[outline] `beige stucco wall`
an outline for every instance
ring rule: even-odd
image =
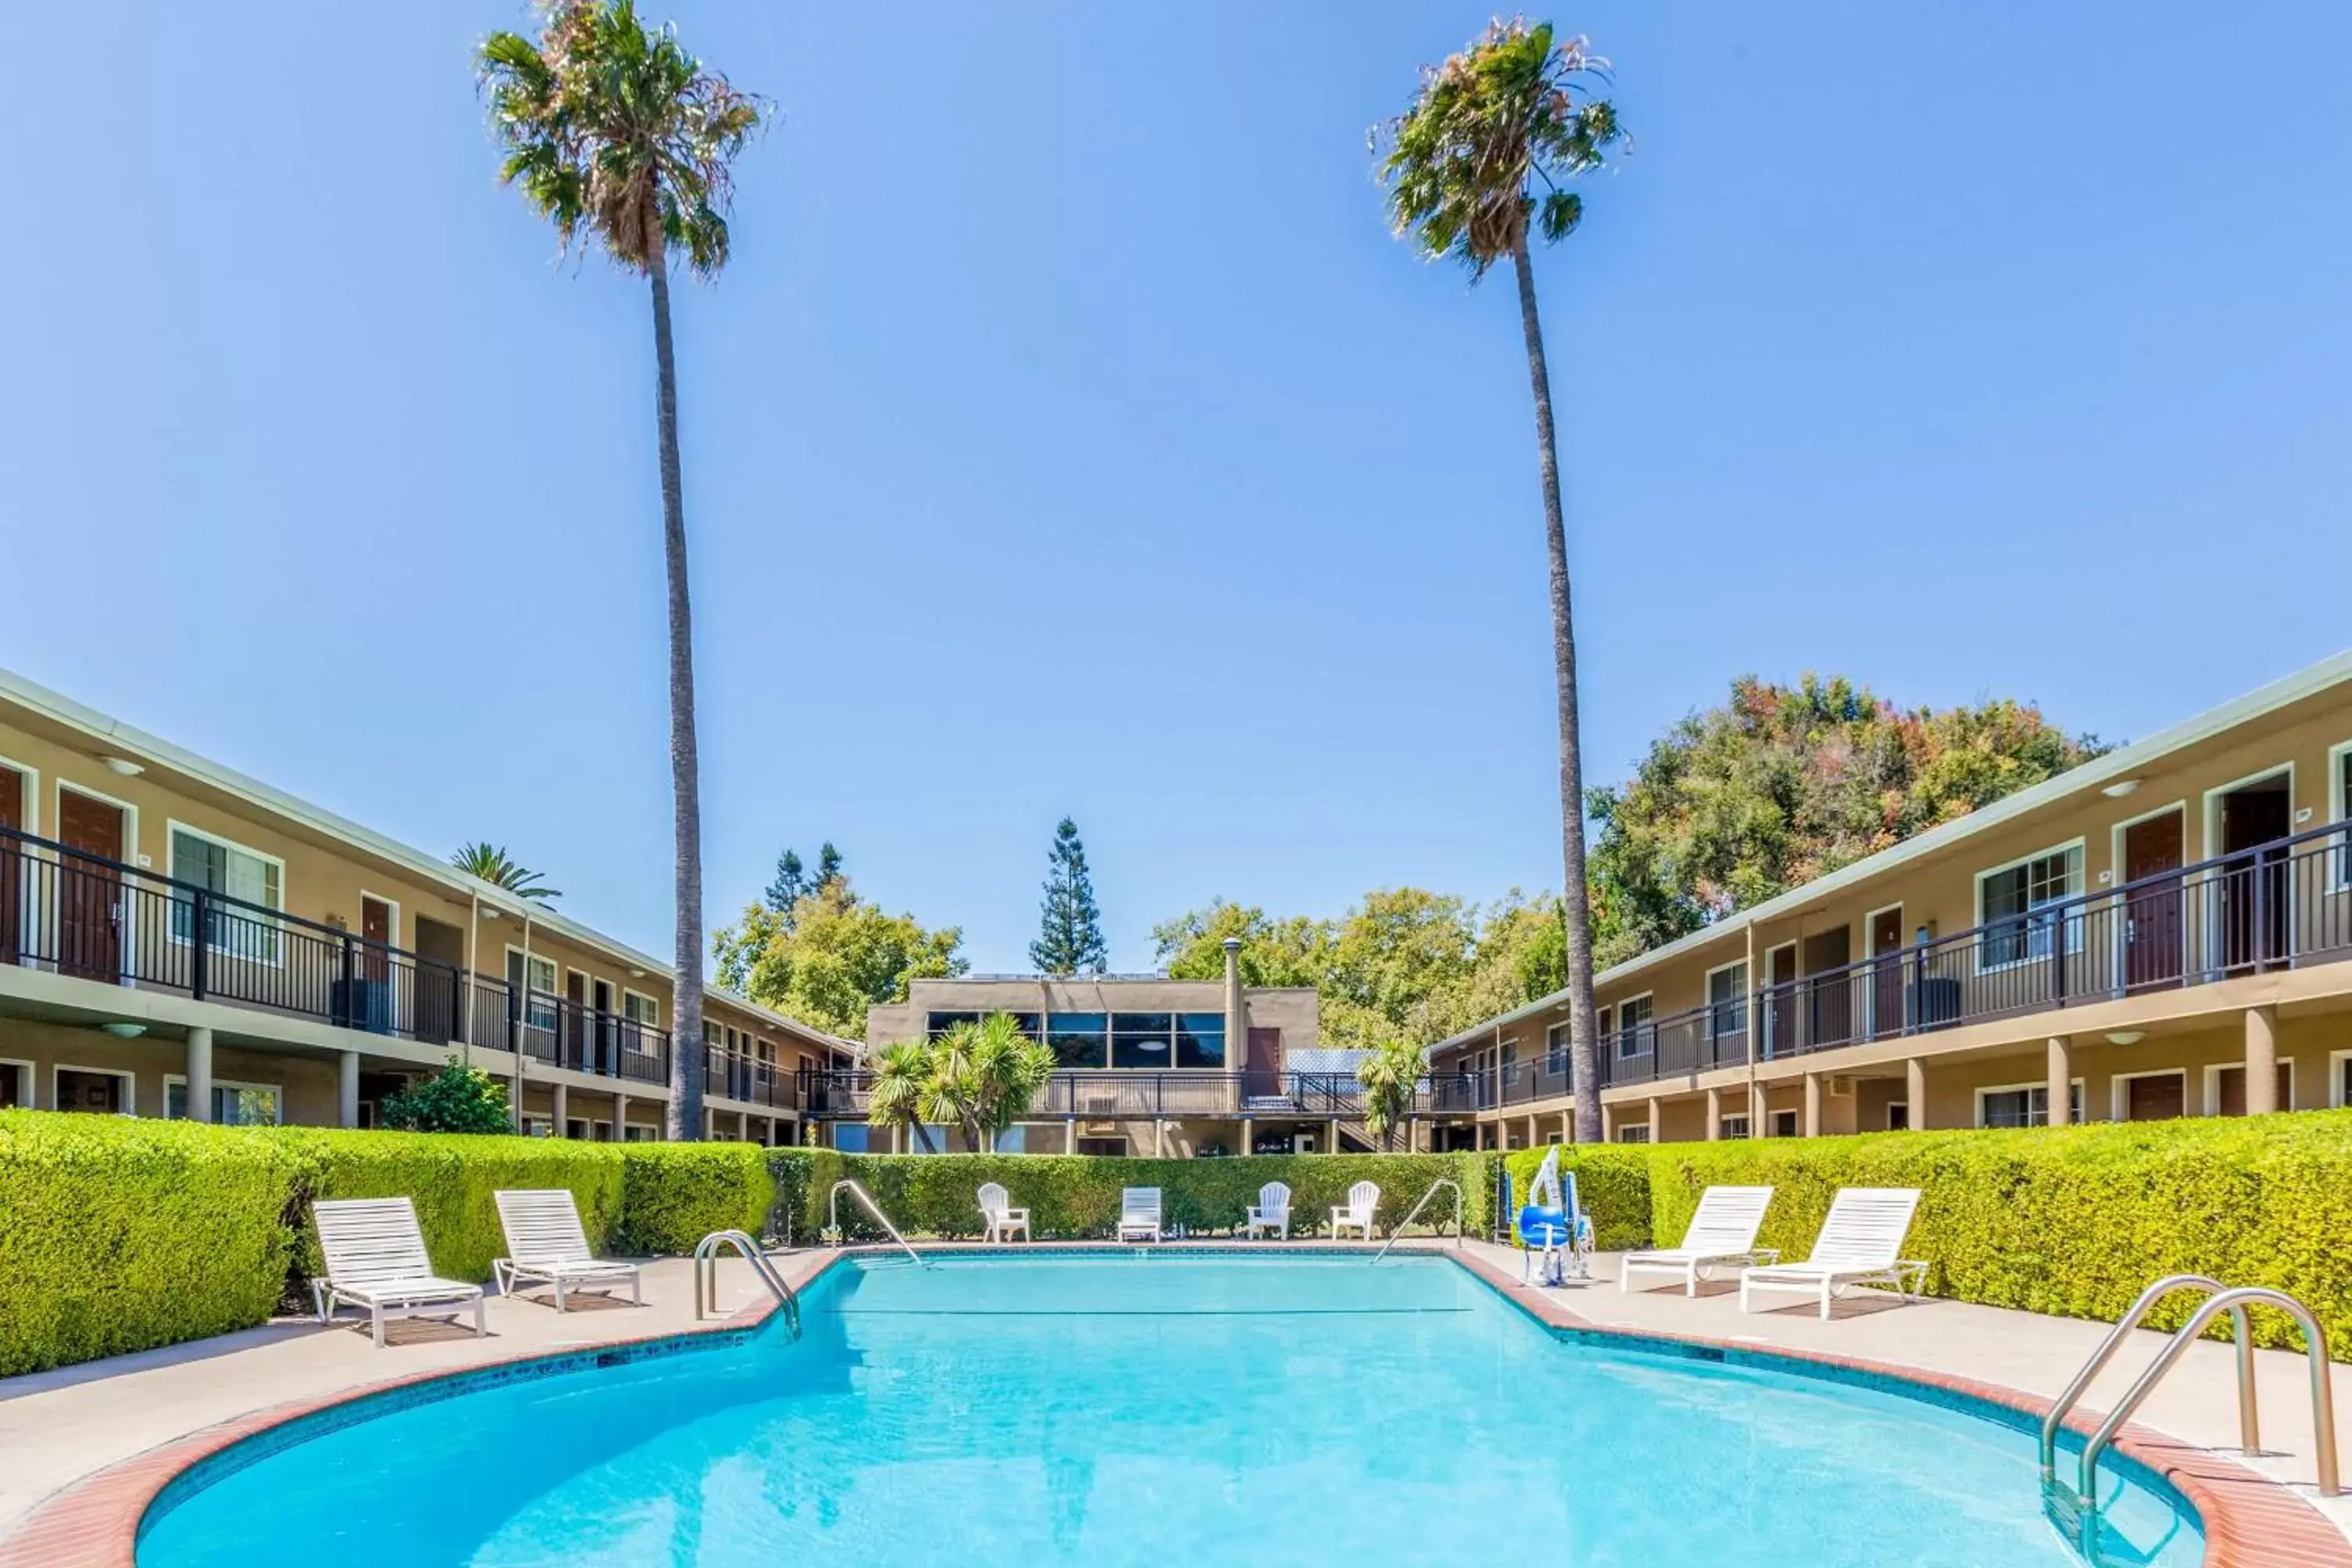
[[[119,1039],[95,1029],[0,1016],[0,1062],[31,1068],[36,1109],[56,1110],[56,1072],[61,1067],[132,1074],[133,1115],[163,1116],[167,1079],[186,1077],[187,1058],[184,1041],[155,1038]],[[215,1084],[234,1082],[278,1087],[282,1092],[286,1123],[332,1126],[337,1121],[338,1068],[333,1061],[216,1045],[212,1067]]]

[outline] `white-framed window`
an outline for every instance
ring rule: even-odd
[[[1712,1039],[1742,1034],[1747,1027],[1747,962],[1743,959],[1709,970],[1705,977],[1706,1001],[1709,1011],[1707,1033]]]
[[[554,961],[540,953],[526,954],[518,947],[506,948],[507,977],[517,1014],[529,1027],[551,1033],[557,1026],[556,987],[558,984],[558,967]]]
[[[1546,1047],[1545,1068],[1547,1074],[1555,1077],[1564,1076],[1569,1071],[1570,1027],[1564,1022],[1549,1026],[1546,1030]]]
[[[1623,1123],[1617,1130],[1617,1142],[1622,1144],[1647,1144],[1650,1141],[1650,1127],[1646,1121]]]
[[[660,1007],[656,998],[625,989],[623,995],[623,1016],[630,1022],[650,1028],[659,1027]]]
[[[170,878],[239,901],[235,905],[208,905],[205,937],[209,950],[243,961],[271,964],[280,962],[281,931],[278,922],[256,910],[284,910],[284,865],[283,860],[175,821],[169,827]],[[193,941],[195,906],[193,897],[175,897],[171,912],[172,940],[184,944]]]
[[[1750,1135],[1748,1116],[1745,1114],[1724,1115],[1720,1120],[1719,1135],[1723,1140],[1747,1140]]]
[[[651,1125],[633,1123],[625,1127],[624,1142],[647,1142],[659,1141],[659,1130]]]
[[[238,1126],[283,1124],[284,1119],[284,1098],[282,1086],[215,1079],[212,1088],[213,1121],[215,1124]],[[165,1081],[165,1117],[184,1121],[189,1116],[186,1079],[180,1075],[167,1075]]]
[[[75,1064],[59,1062],[52,1065],[51,1109],[62,1112],[70,1111],[110,1113],[126,1116],[136,1115],[136,1075],[126,1069],[85,1067]]]
[[[2051,956],[2054,949],[2054,932],[2063,922],[2066,929],[2065,952],[2080,951],[2083,922],[2052,908],[2082,893],[2084,844],[2079,839],[1978,874],[1976,880],[1979,926],[1982,931],[1978,952],[1978,970],[1990,971]]]
[[[1980,1128],[2012,1128],[2047,1126],[2048,1122],[2048,1087],[2046,1082],[1979,1088],[1976,1092],[1977,1125]],[[2082,1121],[2084,1081],[2076,1078],[2070,1086],[2070,1122],[2079,1125]]]
[[[1652,1016],[1653,996],[1646,994],[1622,1001],[1616,1005],[1617,1025],[1617,1056],[1619,1059],[1628,1059],[1648,1054],[1653,1048],[1652,1032],[1648,1027]]]

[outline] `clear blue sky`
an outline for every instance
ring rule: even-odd
[[[1411,882],[1481,897],[1559,883],[1548,629],[1528,395],[1510,291],[1420,264],[1386,234],[1362,137],[1490,5],[756,5],[655,0],[697,50],[784,112],[742,161],[732,268],[678,298],[685,457],[699,660],[709,914],[714,926],[763,885],[780,845],[837,840],[863,889],[931,923],[961,922],[978,968],[1024,967],[1052,824],[1071,812],[1086,833],[1116,966],[1148,965],[1151,923],[1222,894],[1286,911],[1338,912],[1366,888]],[[2139,736],[2346,645],[2352,449],[2352,9],[2117,4],[2006,8],[1623,4],[1557,15],[1613,58],[1636,153],[1589,188],[1586,230],[1538,263],[1558,384],[1593,779],[1622,777],[1652,734],[1745,672],[1845,671],[1908,703],[2016,694],[2108,739]],[[220,10],[154,3],[42,11],[44,50],[0,100],[18,166],[0,423],[0,664],[425,847],[488,836],[551,875],[569,912],[656,951],[669,931],[662,610],[646,290],[602,266],[555,267],[551,236],[495,180],[468,47],[525,14],[500,0],[343,10],[285,0]]]

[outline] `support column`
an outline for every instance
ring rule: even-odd
[[[1906,1061],[1906,1112],[1909,1127],[1914,1130],[1925,1130],[1928,1127],[1927,1072],[1924,1058],[1913,1058]]]
[[[188,1031],[186,1045],[187,1111],[188,1119],[201,1123],[214,1121],[213,1090],[214,1063],[214,1032],[209,1027],[194,1027]]]
[[[2277,1079],[2276,1016],[2273,1005],[2251,1007],[2244,1013],[2244,1103],[2247,1115],[2266,1114],[2284,1109],[2278,1102]]]
[[[736,1115],[737,1142],[749,1142],[749,1117],[747,1111],[739,1110]]]
[[[1649,1143],[1655,1144],[1662,1141],[1663,1121],[1662,1100],[1654,1096],[1647,1100],[1647,1136]]]
[[[1064,1152],[1066,1155],[1075,1155],[1076,1152],[1076,1122],[1074,1119],[1065,1121],[1065,1147]]]
[[[1820,1073],[1808,1071],[1804,1076],[1802,1132],[1808,1139],[1821,1136],[1823,1088]]]
[[[1223,942],[1224,970],[1223,973],[1225,1038],[1224,1064],[1228,1071],[1244,1071],[1248,1067],[1247,1042],[1248,1027],[1244,990],[1239,968],[1240,938],[1228,936]],[[1260,1089],[1259,1092],[1279,1092],[1279,1085]],[[1245,1094],[1251,1086],[1244,1085]]]
[[[2063,1127],[2071,1121],[2072,1101],[2071,1037],[2059,1036],[2048,1037],[2046,1060],[2047,1126]]]
[[[1245,1116],[1241,1121],[1239,1137],[1240,1146],[1237,1152],[1241,1156],[1248,1156],[1254,1152],[1254,1120]]]
[[[357,1051],[346,1050],[339,1053],[338,1067],[338,1126],[347,1129],[356,1128],[358,1124],[360,1059]],[[206,1098],[209,1102],[209,1089]]]
[[[1339,1153],[1339,1121],[1335,1119],[1328,1122],[1327,1130],[1327,1142],[1324,1152],[1328,1153]],[[1500,1140],[1498,1128],[1498,1144]]]
[[[1706,1141],[1719,1141],[1721,1134],[1722,1109],[1722,1098],[1719,1089],[1710,1087],[1706,1092],[1705,1112],[1706,1120],[1705,1137]]]
[[[1526,1118],[1527,1147],[1531,1149],[1538,1147],[1538,1118],[1531,1113]]]
[[[1166,1124],[1163,1119],[1155,1118],[1153,1122],[1154,1131],[1154,1158],[1166,1158]]]
[[[551,1136],[559,1139],[568,1138],[568,1086],[558,1079],[551,1085]]]
[[[614,1095],[614,1138],[616,1142],[625,1142],[627,1139],[626,1129],[628,1121],[629,1099],[627,1093],[616,1091]]]
[[[1748,1086],[1749,1125],[1748,1130],[1750,1139],[1760,1139],[1769,1135],[1768,1101],[1766,1086],[1761,1080],[1750,1079]]]

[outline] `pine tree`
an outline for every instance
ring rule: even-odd
[[[779,858],[775,877],[765,892],[765,902],[770,911],[786,915],[810,888],[802,861],[794,849],[786,848]]]
[[[841,876],[843,872],[843,858],[832,841],[824,841],[820,847],[815,876],[809,890],[820,889]]]
[[[1029,949],[1031,958],[1043,973],[1058,975],[1101,973],[1107,967],[1107,948],[1101,933],[1085,853],[1074,821],[1066,816],[1059,822],[1049,855],[1049,875],[1044,886],[1040,937]]]

